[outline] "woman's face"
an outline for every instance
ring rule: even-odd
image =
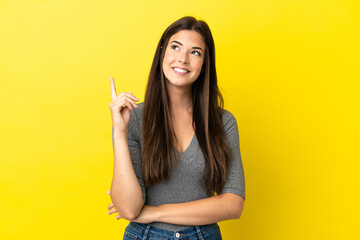
[[[182,30],[172,35],[166,48],[165,54],[162,65],[163,71],[168,83],[178,87],[190,86],[198,77],[201,71],[204,60],[205,48],[205,44],[201,36],[198,32],[190,30]]]

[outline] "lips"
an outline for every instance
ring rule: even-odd
[[[173,70],[180,73],[186,73],[190,72],[188,69],[175,66],[176,67],[172,67]]]

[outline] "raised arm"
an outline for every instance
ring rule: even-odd
[[[128,126],[130,118],[130,110],[138,107],[134,102],[139,100],[131,93],[122,92],[117,96],[113,78],[111,78],[111,95],[112,101],[109,105],[110,108],[113,126],[113,138],[114,160],[114,166],[113,177],[111,185],[111,199],[114,205],[124,219],[131,220],[138,216],[144,204],[144,200],[142,195],[142,191],[135,173],[132,163],[129,150],[127,134]]]

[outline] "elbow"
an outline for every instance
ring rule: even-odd
[[[240,197],[238,197],[237,201],[234,201],[234,206],[232,214],[233,214],[232,218],[235,219],[239,219],[241,217],[244,205],[244,198]]]
[[[136,204],[127,204],[116,202],[118,203],[113,202],[116,209],[121,218],[125,219],[129,221],[130,221],[137,218],[139,215],[141,211],[144,204],[144,201],[141,201]]]
[[[140,213],[141,209],[128,207],[116,206],[118,207],[114,207],[117,209],[120,216],[120,217],[129,221],[131,221],[137,218]]]
[[[242,197],[236,194],[230,193],[223,193],[219,195],[223,200],[224,201],[223,204],[225,210],[226,208],[226,219],[239,219],[241,216],[243,210],[244,204],[245,199]]]
[[[128,211],[130,212],[125,212],[124,211],[123,216],[122,218],[127,220],[130,221],[131,221],[137,218],[139,214],[139,213]],[[121,213],[120,216],[122,216]]]
[[[232,218],[233,219],[239,219],[241,217],[242,211],[243,210],[238,210],[234,211]]]
[[[238,195],[227,193],[228,199],[228,203],[227,203],[229,207],[229,215],[228,219],[238,219],[241,217],[244,205],[244,198]]]

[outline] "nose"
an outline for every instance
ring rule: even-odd
[[[184,52],[179,53],[178,61],[184,64],[188,64],[189,62],[188,55],[186,51],[182,51]]]

